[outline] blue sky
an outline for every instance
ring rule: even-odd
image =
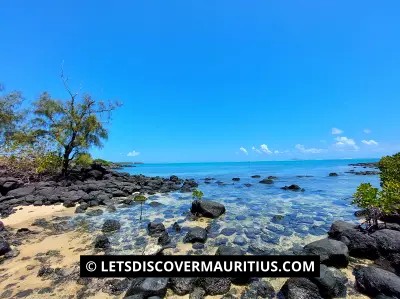
[[[231,161],[375,157],[399,151],[400,69],[400,3],[396,1],[183,1],[27,1],[5,0],[0,3],[0,80],[8,90],[21,89],[28,101],[35,99],[45,89],[57,98],[66,97],[59,77],[62,60],[72,88],[90,93],[97,98],[123,101],[123,107],[114,113],[109,138],[103,149],[91,151],[95,156],[114,160],[156,162]]]

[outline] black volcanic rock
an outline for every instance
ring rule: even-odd
[[[225,213],[225,206],[222,204],[214,201],[206,200],[196,200],[192,202],[191,212],[192,214],[210,218],[216,218]]]

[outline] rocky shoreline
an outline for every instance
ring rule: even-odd
[[[148,177],[141,175],[130,175],[126,173],[117,172],[99,165],[94,164],[89,168],[83,168],[72,172],[68,179],[53,177],[37,182],[25,183],[21,180],[6,173],[0,173],[0,216],[5,217],[16,211],[13,207],[29,205],[39,206],[44,205],[52,205],[61,203],[68,207],[72,207],[79,204],[89,207],[101,206],[110,206],[116,203],[115,198],[130,196],[135,193],[143,193],[147,194],[164,193],[175,191],[190,192],[199,185],[193,180],[182,180],[176,176],[172,176],[167,179],[159,177]]]
[[[75,292],[71,297],[82,298],[97,298],[99,289],[105,297],[137,299],[152,298],[181,298],[178,296],[188,296],[193,299],[216,296],[215,298],[330,298],[356,296],[355,290],[372,298],[400,298],[400,225],[393,223],[383,224],[380,229],[372,233],[367,233],[354,224],[336,220],[332,225],[326,238],[307,244],[304,248],[293,250],[292,254],[315,254],[321,257],[320,278],[289,278],[280,287],[274,287],[269,280],[248,277],[240,279],[236,278],[157,278],[111,279],[84,279],[79,277],[78,263],[71,264],[68,269],[54,267],[48,262],[60,256],[53,250],[36,254],[35,260],[39,261],[37,268],[32,268],[36,280],[50,282],[50,286],[24,289],[13,292],[15,285],[9,283],[7,290],[0,294],[0,298],[27,298],[57,292],[57,287],[73,283]],[[194,180],[183,180],[173,175],[168,179],[156,177],[133,176],[97,166],[75,172],[72,180],[50,180],[25,184],[13,178],[5,177],[0,178],[0,210],[3,218],[19,210],[21,206],[52,206],[56,204],[63,204],[70,214],[79,213],[96,213],[103,210],[92,208],[116,209],[117,206],[129,205],[129,196],[136,192],[146,194],[162,193],[174,191],[189,192],[198,186]],[[89,254],[109,254],[113,245],[111,237],[117,235],[121,229],[120,221],[113,219],[104,219],[99,234],[94,235],[86,233],[81,228],[70,224],[69,215],[47,219],[36,219],[25,227],[11,228],[0,222],[0,268],[0,274],[7,271],[7,265],[17,259],[25,245],[41,235],[37,242],[57,236],[85,237],[84,247],[71,249]],[[201,219],[217,219],[226,212],[225,206],[215,201],[207,200],[194,200],[186,220],[195,223],[187,230],[182,230],[182,223],[165,224],[159,221],[151,221],[145,224],[150,241],[143,247],[143,254],[148,255],[172,254],[168,250],[171,239],[171,233],[183,235],[183,243],[190,244],[194,250],[202,248],[213,230],[212,221],[207,225],[199,225]],[[239,245],[220,245],[213,254],[222,255],[241,255],[245,254]],[[360,259],[368,260],[371,265],[354,267],[354,262]],[[270,252],[257,252],[257,254],[270,254]],[[4,278],[11,278],[7,273]],[[349,277],[346,272],[352,272]],[[21,261],[27,257],[22,256]]]

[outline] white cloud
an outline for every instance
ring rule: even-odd
[[[247,149],[243,148],[245,147],[240,147],[239,150],[243,153],[247,155],[248,155],[248,153]]]
[[[271,149],[270,151],[267,145],[266,144],[262,144],[260,147],[261,151],[268,154],[272,154],[272,153]]]
[[[371,130],[366,128],[366,129],[363,130],[364,133],[369,134],[371,133]]]
[[[374,146],[378,145],[378,142],[374,140],[370,139],[372,140],[362,140],[362,143],[368,145],[376,145]]]
[[[275,149],[274,154],[280,154],[281,152],[280,153],[277,149],[276,151]]]
[[[259,154],[261,154],[261,151],[254,146],[253,145],[252,150]]]
[[[343,133],[343,131],[339,129],[334,127],[333,129],[332,127],[331,133],[334,135],[338,135]]]
[[[323,152],[323,149],[313,148],[305,148],[305,146],[301,144],[297,144],[295,147],[297,150],[303,153],[307,153],[316,154]]]
[[[138,152],[134,150],[130,152],[128,152],[127,156],[130,157],[135,157],[141,154],[139,153],[141,152]]]
[[[335,139],[337,142],[335,144],[336,147],[341,150],[347,150],[345,149],[353,150],[357,151],[359,148],[354,140],[350,138],[348,138],[344,136],[339,136],[341,137],[336,137]]]

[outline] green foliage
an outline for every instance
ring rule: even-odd
[[[201,200],[204,195],[203,192],[197,189],[195,189],[192,193],[192,197],[195,199]]]
[[[382,186],[388,181],[393,181],[400,182],[400,153],[398,153],[392,156],[386,156],[382,158],[379,162],[379,168],[381,172],[380,176],[381,180],[381,186]]]
[[[380,203],[380,201],[378,197],[378,188],[374,188],[370,183],[362,183],[357,189],[356,193],[353,195],[354,199],[352,203],[355,204],[361,208],[366,209],[375,207],[379,207]]]
[[[144,202],[148,199],[143,195],[137,195],[134,197],[134,201],[143,202]]]
[[[61,149],[63,160],[62,170],[63,174],[67,173],[69,166],[69,162],[77,155],[86,151],[93,146],[102,147],[102,140],[108,139],[108,132],[104,125],[104,121],[102,118],[106,113],[106,118],[110,119],[110,114],[119,104],[115,104],[111,103],[107,104],[101,101],[94,100],[90,95],[84,95],[79,99],[77,94],[73,94],[70,90],[67,84],[67,80],[62,76],[64,85],[69,95],[69,100],[62,101],[52,98],[50,94],[45,92],[41,95],[38,101],[34,103],[35,124],[40,128],[41,134],[47,136]]]
[[[112,162],[102,159],[95,159],[94,158],[93,163],[105,166],[111,166],[112,164]]]
[[[384,214],[388,215],[400,212],[400,152],[392,156],[384,156],[379,162],[379,167],[381,171],[380,177],[381,181],[381,189],[375,188],[369,183],[363,183],[358,187],[356,193],[352,196],[354,197],[353,204],[355,204],[361,208],[366,209],[368,215],[367,220],[368,222],[373,221],[374,226],[377,226],[379,218]]]
[[[49,152],[51,153],[46,153],[37,157],[37,164],[36,169],[37,173],[41,174],[42,173],[55,173],[59,171],[61,167],[62,161],[61,157],[55,153],[53,152]]]
[[[8,142],[12,136],[17,130],[19,125],[23,118],[24,113],[20,110],[23,99],[20,92],[16,91],[9,93],[3,93],[4,88],[0,84],[0,140],[1,144]]]
[[[382,190],[380,193],[381,201],[382,201],[381,205],[381,209],[383,213],[388,214],[394,213],[399,211],[400,209],[400,182],[396,181],[391,181],[389,180],[384,183]]]
[[[75,164],[79,166],[86,167],[92,165],[93,161],[93,160],[90,154],[88,153],[79,153],[74,160]]]

